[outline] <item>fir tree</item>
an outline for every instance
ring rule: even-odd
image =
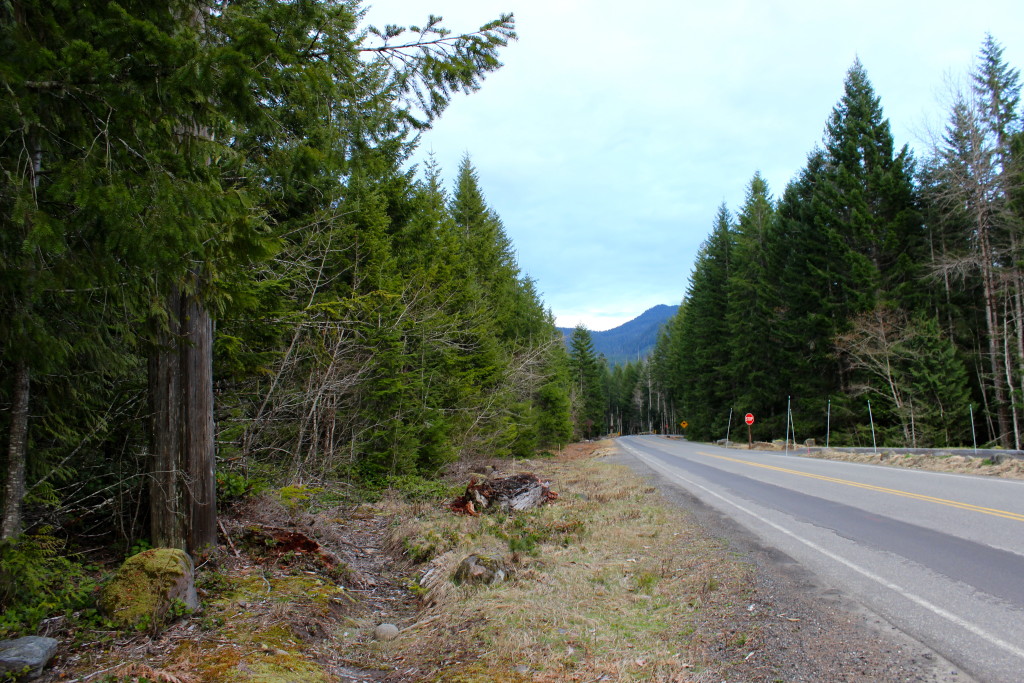
[[[775,234],[775,209],[764,180],[758,172],[750,182],[745,203],[737,216],[732,263],[727,287],[729,307],[726,315],[729,331],[730,362],[729,366],[736,405],[748,410],[756,410],[766,417],[767,408],[778,401],[779,395],[776,350],[779,344],[775,334],[778,293],[774,278],[771,247]]]
[[[680,309],[675,352],[685,383],[682,393],[682,414],[689,423],[695,438],[711,439],[724,432],[726,419],[734,398],[729,373],[730,356],[728,345],[721,342],[728,339],[729,330],[726,316],[730,306],[728,282],[731,274],[735,235],[727,208],[723,204],[717,213],[712,232],[699,251],[684,301]]]
[[[569,341],[568,361],[577,433],[584,438],[592,438],[604,432],[605,399],[602,384],[602,361],[595,351],[590,331],[581,323],[574,330]]]

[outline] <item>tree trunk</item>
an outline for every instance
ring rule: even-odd
[[[12,401],[7,459],[7,474],[4,491],[3,519],[0,525],[0,540],[8,540],[20,534],[22,521],[22,505],[26,492],[26,472],[28,441],[29,404],[31,385],[29,363],[22,358],[15,361],[12,377]],[[41,175],[43,153],[38,137],[30,136],[27,143],[32,150],[31,184],[34,195],[38,189]],[[31,298],[26,292],[22,303],[14,305],[14,311],[7,310],[8,315],[19,312]],[[26,221],[24,237],[32,228]],[[24,270],[31,272],[34,268],[27,266]]]
[[[15,363],[13,378],[13,389],[7,464],[7,475],[4,492],[4,505],[2,527],[0,534],[0,540],[8,540],[20,534],[22,504],[26,491],[26,479],[27,442],[30,386],[30,374],[27,362],[20,360]]]
[[[979,199],[974,206],[975,218],[981,261],[981,268],[988,349],[994,402],[999,432],[995,437],[1001,447],[1010,448],[1011,429],[1005,372],[1003,367],[1002,326],[999,320],[998,292],[994,267],[995,260],[990,240],[987,208]]]
[[[184,373],[182,414],[184,456],[188,486],[186,496],[190,517],[188,531],[186,535],[187,549],[190,553],[216,544],[217,526],[216,503],[215,455],[213,409],[213,325],[209,313],[195,295],[182,300],[182,366]]]
[[[152,419],[152,446],[150,492],[151,535],[154,546],[182,548],[191,553],[216,543],[216,497],[212,375],[212,322],[208,313],[195,295],[186,295],[174,287],[168,297],[169,332],[151,356],[149,366]]]
[[[178,333],[180,326],[179,292],[175,286],[168,297],[168,331],[161,334],[158,345],[149,357],[149,393],[151,405],[151,445],[149,497],[151,543],[156,547],[185,548],[185,536],[183,486],[180,477],[182,466],[180,418],[182,373],[178,348]]]

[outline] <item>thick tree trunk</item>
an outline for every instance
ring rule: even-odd
[[[181,431],[180,424],[182,371],[180,364],[178,333],[180,326],[178,301],[180,296],[175,287],[168,298],[169,332],[162,334],[158,347],[151,353],[149,361],[149,391],[151,406],[151,445],[149,497],[151,543],[156,547],[185,548],[185,530],[183,485],[180,474],[182,470]]]
[[[30,385],[30,374],[28,364],[23,360],[18,360],[14,366],[12,402],[7,459],[7,474],[4,491],[4,508],[0,539],[6,540],[16,537],[21,531],[21,520],[22,504],[26,491],[26,478],[27,443]]]
[[[183,386],[182,421],[184,429],[183,441],[188,487],[186,498],[189,503],[190,522],[186,539],[189,553],[216,544],[217,530],[214,432],[213,411],[213,326],[209,313],[193,295],[182,302],[183,315],[182,326],[184,342],[182,349]]]
[[[182,548],[191,553],[216,543],[216,498],[212,374],[212,324],[209,314],[195,296],[186,296],[175,288],[168,297],[168,306],[170,334],[151,356],[149,365],[152,412],[152,446],[150,492],[151,533],[153,545]]]

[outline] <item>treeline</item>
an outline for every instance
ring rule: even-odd
[[[987,36],[965,88],[954,94],[946,125],[919,161],[906,146],[897,149],[880,103],[859,61],[847,73],[844,93],[826,123],[823,143],[808,155],[807,165],[776,199],[757,173],[748,186],[745,203],[734,214],[723,204],[697,259],[683,304],[661,338],[650,364],[655,387],[668,411],[668,425],[686,421],[692,438],[719,439],[741,427],[744,412],[755,413],[754,438],[812,437],[838,445],[872,445],[871,422],[879,446],[956,446],[977,442],[1020,449],[1024,430],[1024,159],[1019,71],[1006,64],[999,43]]]
[[[363,28],[356,3],[256,0],[221,2],[84,1],[72,3],[8,3],[0,8],[0,87],[5,92],[0,135],[0,443],[3,466],[3,539],[46,527],[127,545],[133,540],[197,549],[216,541],[216,490],[235,492],[257,476],[285,477],[296,484],[333,478],[381,484],[398,475],[431,475],[453,460],[475,454],[524,455],[565,443],[572,435],[565,348],[530,279],[521,272],[500,219],[485,201],[473,165],[465,158],[450,193],[432,162],[416,173],[407,164],[418,137],[457,92],[473,92],[500,64],[497,52],[515,37],[511,14],[459,36],[432,17],[421,27]]]
[[[678,431],[672,421],[677,412],[659,380],[654,376],[654,368],[648,360],[631,361],[624,364],[611,364],[603,354],[596,351],[590,331],[582,324],[573,330],[568,343],[568,360],[572,414],[576,438],[593,438],[607,434],[665,433]]]

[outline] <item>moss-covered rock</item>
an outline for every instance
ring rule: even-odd
[[[454,574],[453,579],[456,584],[485,584],[489,585],[502,582],[508,577],[504,564],[500,561],[485,555],[477,554],[471,554],[460,563]]]
[[[145,551],[127,559],[101,594],[100,609],[116,623],[125,628],[148,628],[160,624],[171,614],[176,615],[182,610],[194,611],[200,608],[194,582],[194,565],[189,555],[180,549],[159,548]]]

